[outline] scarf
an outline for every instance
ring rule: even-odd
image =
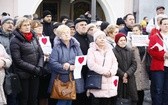
[[[23,33],[23,35],[28,42],[30,42],[31,41],[33,36],[31,32],[29,33]]]

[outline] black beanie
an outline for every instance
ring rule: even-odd
[[[49,10],[45,10],[43,13],[43,18],[48,15],[52,15],[50,11]]]
[[[121,18],[117,18],[116,24],[118,25],[123,24],[125,24],[124,20]]]
[[[105,21],[101,23],[100,27],[103,32],[105,28],[106,29],[109,24],[109,23]]]

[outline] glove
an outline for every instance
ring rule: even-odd
[[[35,67],[34,70],[33,70],[35,75],[40,75],[41,73],[41,68],[39,67]]]

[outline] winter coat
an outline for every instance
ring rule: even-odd
[[[5,67],[1,68],[0,69],[0,98],[1,96],[0,101],[1,104],[6,104],[6,100],[4,92],[3,86],[5,75],[5,69],[3,68],[9,68],[12,63],[12,59],[10,57],[7,53],[3,45],[1,43],[0,45],[0,60],[3,60],[5,63]]]
[[[87,55],[88,49],[89,49],[89,45],[92,41],[93,43],[93,36],[85,34],[84,35],[80,35],[77,31],[76,34],[74,36],[79,43],[80,43],[80,47],[82,51],[83,55]],[[84,80],[86,80],[86,76],[88,69],[87,65],[84,65],[82,68],[82,75],[84,78]]]
[[[53,43],[55,36],[54,32],[53,31],[54,25],[53,27],[53,22],[49,23],[45,21],[42,22],[43,26],[43,31],[44,35],[49,36],[50,37],[50,41],[52,45],[53,48]]]
[[[11,55],[10,48],[10,40],[14,37],[13,33],[5,33],[2,29],[1,27],[0,32],[0,42],[4,47],[8,54]]]
[[[137,47],[133,47],[135,58],[135,59],[137,63],[137,68],[135,73],[135,77],[137,88],[137,90],[145,90],[150,89],[150,86],[149,81],[150,83],[149,79],[146,69],[145,63],[146,63],[145,59],[146,57],[146,53],[147,53],[145,48],[144,50],[144,55],[143,55],[141,60],[139,49]]]
[[[162,42],[163,39],[161,35],[159,34],[161,33],[154,35],[150,37],[150,40],[148,48],[149,55],[151,56],[151,61],[150,70],[154,71],[161,70],[163,71],[164,69],[164,56],[165,52],[163,48],[160,52],[159,50],[160,49],[156,47],[152,47],[157,43],[161,46],[163,47],[163,40]]]
[[[119,77],[118,95],[118,97],[122,97],[123,89],[123,79],[124,73],[127,73],[128,75],[128,80],[127,87],[126,92],[127,90],[127,96],[131,98],[133,101],[137,101],[138,99],[137,90],[135,78],[134,74],[137,68],[137,62],[135,61],[135,57],[133,51],[128,47],[122,48],[117,45],[116,45],[114,49],[113,50],[118,62],[118,67],[117,74]]]
[[[108,43],[106,43],[106,45],[105,49],[106,53],[104,54],[102,53],[100,48],[99,48],[95,42],[91,42],[93,43],[90,43],[90,47],[88,51],[87,58],[88,58],[87,60],[87,64],[90,70],[93,71],[94,71],[99,74],[102,75],[102,82],[101,89],[89,89],[88,91],[94,95],[96,97],[108,97],[106,98],[112,97],[117,95],[117,89],[112,88],[113,83],[112,79],[114,75],[115,76],[117,72],[118,66],[117,60],[112,50],[112,46]],[[106,77],[102,74],[109,72],[110,70],[111,75],[110,77]]]
[[[36,67],[42,68],[43,67],[44,59],[44,55],[37,39],[36,38],[34,33],[33,32],[33,37],[31,41],[29,42],[26,40],[19,30],[15,30],[14,33],[15,37],[13,38],[12,39],[10,45],[11,53],[14,65],[14,71],[18,74],[21,79],[27,79],[31,76],[32,76],[36,75],[35,70]]]
[[[51,77],[49,86],[48,90],[50,94],[51,91],[53,86],[54,80],[59,73],[59,78],[62,82],[66,82],[69,81],[69,75],[70,71],[68,70],[64,70],[63,68],[63,64],[67,62],[72,65],[76,64],[75,63],[75,57],[80,55],[84,55],[82,53],[78,42],[72,38],[71,38],[70,42],[70,46],[68,49],[66,46],[57,36],[54,40],[54,46],[52,52],[50,56],[49,63],[51,70]]]
[[[131,29],[126,26],[125,27],[119,30],[119,32],[124,33],[127,37],[128,32],[132,32],[132,29]]]

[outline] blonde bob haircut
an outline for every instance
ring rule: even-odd
[[[68,31],[70,34],[70,28],[68,26],[64,25],[62,25],[58,26],[58,28],[56,30],[56,35],[59,37],[61,37],[62,34]]]
[[[109,24],[111,25],[108,25],[106,29],[105,30],[105,31],[108,37],[109,33],[111,33],[112,34],[115,30],[117,27],[119,30],[119,26],[117,25]]]
[[[15,28],[18,29],[20,29],[24,21],[25,22],[29,22],[31,25],[31,23],[30,19],[29,19],[25,17],[22,17],[18,18],[18,20],[16,22]]]

